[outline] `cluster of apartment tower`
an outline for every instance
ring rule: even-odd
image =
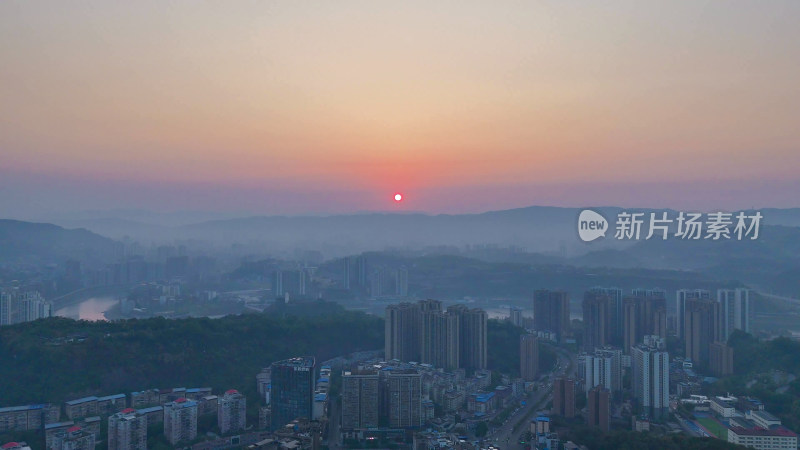
[[[387,306],[385,318],[385,359],[390,360],[395,359],[406,362],[419,362],[448,370],[461,369],[485,369],[487,364],[487,313],[480,309],[471,309],[463,305],[453,305],[444,310],[441,302],[436,300],[425,300],[415,303],[403,303]]]
[[[597,288],[586,291],[582,302],[583,316],[583,353],[580,357],[580,375],[589,400],[590,419],[602,428],[607,419],[607,410],[603,405],[611,395],[621,390],[622,365],[631,367],[633,393],[643,411],[657,418],[667,411],[669,399],[669,357],[665,343],[668,329],[672,329],[684,345],[686,359],[718,376],[730,375],[733,370],[733,350],[727,344],[727,340],[735,329],[749,332],[750,292],[746,289],[719,289],[715,299],[708,290],[678,290],[676,294],[676,312],[674,316],[667,316],[667,292],[660,289],[635,289],[627,296],[618,288]],[[565,342],[571,337],[568,294],[563,291],[538,290],[534,293],[532,328],[554,340]],[[560,414],[572,415],[569,404],[574,400],[570,385],[575,380],[563,379],[554,384],[556,399],[553,403]],[[533,354],[535,336],[523,336],[521,344],[522,374],[536,374],[525,361],[526,355]],[[510,320],[515,321],[515,311],[511,311]],[[601,408],[595,412],[593,406]]]
[[[583,340],[584,348],[587,352],[610,345],[621,347],[624,353],[630,355],[633,348],[642,343],[644,336],[653,335],[666,339],[668,323],[673,322],[671,327],[684,345],[686,358],[717,375],[722,376],[732,373],[732,349],[725,344],[734,330],[750,331],[750,292],[746,289],[719,289],[715,299],[709,290],[678,290],[676,294],[676,315],[668,322],[666,292],[660,289],[646,290],[634,290],[630,296],[623,296],[621,288],[595,288],[586,292],[583,301],[584,333]]]
[[[51,317],[52,313],[52,303],[44,299],[38,291],[24,291],[17,289],[2,289],[0,292],[0,326],[20,323],[32,321],[39,319]]]

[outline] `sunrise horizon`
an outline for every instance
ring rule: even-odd
[[[386,5],[355,1],[311,6],[272,3],[200,4],[193,8],[145,1],[132,4],[33,2],[0,4],[0,56],[6,63],[0,77],[0,207],[8,217],[34,217],[65,210],[136,208],[159,210],[252,211],[261,214],[326,214],[389,209],[447,213],[475,212],[541,204],[572,207],[593,204],[702,210],[797,206],[800,133],[795,125],[800,99],[800,31],[792,25],[800,7],[796,2],[777,2],[771,6],[690,4],[667,8],[657,3],[571,6],[528,2],[491,7],[480,2]],[[391,199],[396,191],[405,194],[401,203]]]

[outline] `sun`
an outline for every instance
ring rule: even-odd
[[[398,193],[394,194],[394,201],[396,202],[400,202],[403,200],[403,196],[401,193]]]

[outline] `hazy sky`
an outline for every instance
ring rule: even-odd
[[[476,211],[528,205],[606,205],[688,208],[727,208],[800,205],[800,1],[533,2],[235,1],[196,2],[36,1],[0,1],[0,210],[5,217],[71,209],[118,208],[244,210],[260,213],[313,213],[403,209],[436,212]],[[390,198],[397,190],[407,195],[400,208]]]

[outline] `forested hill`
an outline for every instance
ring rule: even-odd
[[[211,386],[216,391],[233,388],[255,397],[255,374],[274,361],[301,355],[314,355],[319,361],[356,351],[381,349],[383,345],[383,321],[379,318],[356,312],[341,311],[330,315],[307,317],[276,317],[259,314],[226,317],[218,319],[198,318],[171,320],[160,318],[111,322],[90,322],[56,318],[0,328],[0,406],[45,402],[59,402],[87,395],[107,395],[156,388]]]

